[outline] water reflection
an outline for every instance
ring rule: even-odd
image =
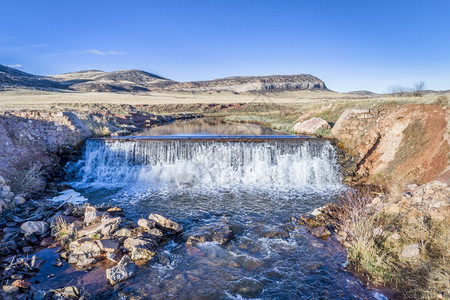
[[[285,133],[280,131],[276,131],[269,128],[251,124],[238,124],[225,122],[224,118],[216,117],[205,117],[205,118],[177,121],[170,124],[156,127],[148,128],[136,134],[138,136],[157,136],[164,135],[185,136],[229,135],[243,135],[247,136],[264,135],[288,135]]]

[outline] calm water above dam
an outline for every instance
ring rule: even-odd
[[[258,138],[249,136],[280,135],[284,134],[254,125],[231,125],[216,119],[199,119],[150,129],[131,139],[95,139],[87,141],[83,158],[73,165],[69,181],[93,204],[110,203],[119,205],[125,210],[126,216],[135,220],[152,212],[159,213],[184,225],[185,233],[164,245],[160,252],[169,260],[164,265],[156,260],[144,265],[136,276],[110,290],[112,298],[142,297],[150,299],[375,299],[373,291],[367,289],[352,275],[342,270],[346,255],[333,240],[325,242],[310,235],[305,228],[290,223],[290,217],[302,214],[331,201],[344,189],[333,146],[327,140],[292,138]],[[213,242],[207,242],[190,248],[184,244],[188,236],[201,233],[224,224],[229,225],[235,234],[235,239],[223,246]],[[200,137],[246,135],[248,136],[221,140]],[[165,135],[164,139],[143,137]]]

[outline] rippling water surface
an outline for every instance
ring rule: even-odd
[[[118,285],[113,292],[114,296],[162,299],[372,299],[374,294],[341,268],[345,261],[345,255],[334,241],[325,242],[310,235],[305,229],[290,222],[290,217],[309,212],[314,208],[332,201],[343,189],[333,147],[326,141],[318,140],[260,141],[190,141],[182,140],[150,141],[145,140],[93,140],[88,142],[83,159],[72,167],[71,180],[75,187],[94,204],[109,203],[121,205],[129,217],[135,220],[154,211],[180,222],[185,228],[184,234],[161,246],[163,257],[143,266],[134,278]],[[224,224],[229,225],[235,233],[236,238],[225,246],[210,242],[193,247],[186,247],[184,243],[188,235],[200,233]],[[184,123],[185,130],[176,134],[195,136],[199,134],[243,134],[243,125],[237,128],[219,121],[221,128],[217,131],[218,124],[205,124],[196,119],[192,124]],[[261,128],[265,135],[278,133]],[[164,135],[171,133],[164,127]],[[253,127],[251,135],[256,135]]]

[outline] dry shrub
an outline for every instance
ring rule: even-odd
[[[449,105],[449,98],[445,95],[441,95],[439,96],[438,96],[434,102],[434,104],[442,105],[444,106]]]
[[[55,237],[60,239],[69,234],[69,231],[68,226],[65,220],[61,217],[56,217],[54,222],[52,224],[52,233]]]
[[[382,218],[370,204],[373,198],[371,194],[367,189],[360,191],[350,191],[341,196],[338,201],[339,206],[338,213],[338,226],[340,230],[344,231],[348,234],[350,242],[348,249],[348,260],[352,269],[357,272],[366,277],[366,279],[376,283],[384,284],[392,281],[393,270],[395,267],[393,261],[383,247],[380,247],[379,241],[379,237],[374,235],[374,229],[382,227]]]
[[[11,181],[10,185],[13,192],[17,194],[24,193],[30,193],[40,191],[45,188],[46,182],[43,176],[45,172],[38,164],[33,164],[30,168],[26,169],[13,169],[11,176]]]
[[[372,196],[368,190],[362,191],[350,191],[341,196],[338,202],[339,206],[337,214],[338,228],[346,232],[349,237],[347,246],[349,266],[355,271],[371,282],[395,287],[404,299],[447,299],[450,295],[450,221],[447,219],[442,222],[432,221],[425,213],[422,217],[408,218],[408,211],[398,214],[386,214],[377,206],[371,204]],[[414,260],[401,258],[401,253],[404,247],[418,242],[421,249],[421,255]],[[388,238],[396,231],[401,237],[397,240]],[[395,201],[395,198],[389,198],[388,202]],[[380,232],[375,234],[374,229]]]

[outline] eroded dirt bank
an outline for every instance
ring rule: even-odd
[[[332,129],[332,133],[353,156],[357,167],[357,173],[361,176],[376,183],[388,182],[393,179],[407,183],[416,183],[421,184],[432,180],[444,172],[448,166],[449,156],[449,122],[450,116],[449,109],[440,105],[406,105],[383,110],[373,109],[350,109],[345,111],[338,120]]]

